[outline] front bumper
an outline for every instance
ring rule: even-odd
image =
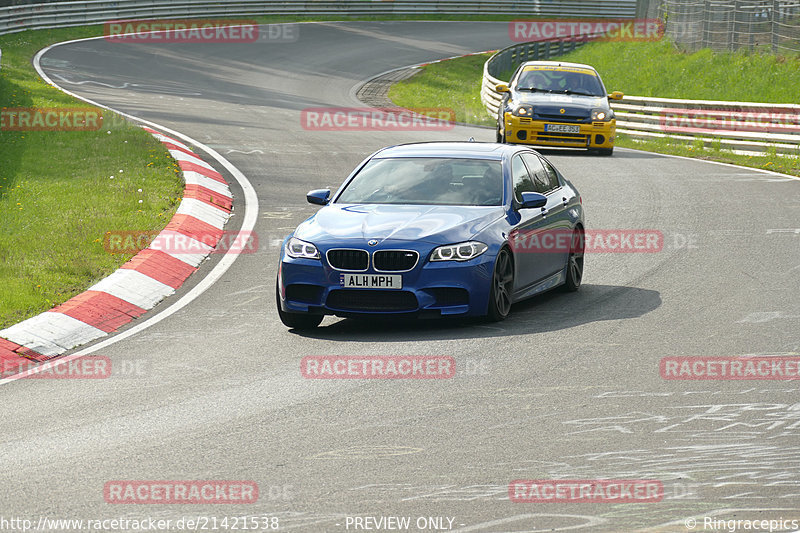
[[[616,119],[604,122],[599,121],[583,123],[548,121],[532,118],[515,116],[509,112],[505,112],[504,127],[507,141],[512,143],[581,148],[613,148],[615,139],[616,127]],[[545,130],[546,125],[553,125],[578,126],[580,130],[576,133],[550,132]]]
[[[427,262],[427,255],[420,250],[420,261],[412,271],[398,272],[402,277],[402,289],[345,289],[340,284],[340,274],[348,272],[334,269],[325,261],[325,254],[318,260],[292,258],[282,254],[278,277],[280,304],[283,311],[295,313],[328,314],[346,317],[380,315],[416,315],[426,317],[455,316],[481,316],[486,314],[495,255],[490,250],[476,258],[463,262]],[[388,272],[377,272],[371,268],[357,274],[376,275],[392,274]]]

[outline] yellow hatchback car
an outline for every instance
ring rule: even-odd
[[[622,100],[623,93],[616,91],[607,95],[605,87],[597,71],[589,65],[549,61],[531,61],[522,64],[515,72],[509,85],[499,83],[495,89],[504,95],[499,108],[497,123],[497,142],[580,148],[585,148],[602,155],[612,155],[616,131],[615,113],[610,108],[609,100]]]

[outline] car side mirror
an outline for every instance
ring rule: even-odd
[[[498,84],[495,86],[495,90],[500,93],[504,93],[509,92],[509,88],[507,84],[501,83],[502,84]]]
[[[612,93],[608,95],[608,98],[612,100],[622,100],[624,96],[624,93],[619,91],[613,91]]]
[[[520,208],[523,209],[534,208],[538,208],[546,206],[547,202],[547,197],[539,193],[533,192],[521,192],[522,200],[520,203]]]
[[[331,193],[330,189],[320,189],[316,190],[313,190],[307,193],[306,198],[309,203],[323,206],[328,204],[330,197]]]

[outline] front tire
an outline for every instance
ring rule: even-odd
[[[279,289],[276,284],[276,302],[278,314],[281,321],[284,325],[290,328],[300,330],[307,330],[316,328],[320,324],[323,319],[323,315],[319,315],[300,313],[291,313],[283,311],[280,304],[280,296]]]
[[[509,315],[511,308],[511,297],[513,289],[514,274],[513,265],[513,260],[510,253],[507,248],[502,248],[498,254],[495,264],[491,282],[487,317],[490,321],[495,322],[504,320]]]
[[[565,292],[574,292],[578,290],[581,285],[584,267],[585,237],[582,228],[577,228],[573,231],[566,268],[566,279],[565,283],[562,287]]]
[[[595,153],[600,156],[612,156],[613,152],[613,147],[611,148],[603,148],[597,149],[596,148]]]
[[[499,126],[496,130],[496,142],[502,144],[507,144],[507,141],[504,133],[502,133]]]

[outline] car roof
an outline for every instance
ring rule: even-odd
[[[518,151],[520,147],[516,146],[493,143],[468,141],[459,142],[447,141],[433,141],[398,145],[385,148],[375,154],[373,158],[408,157],[439,157],[501,160],[505,155]]]
[[[568,62],[552,61],[529,61],[522,64],[521,68],[528,66],[559,66],[579,68],[584,68],[589,69],[596,72],[596,69],[590,65],[585,64]]]

